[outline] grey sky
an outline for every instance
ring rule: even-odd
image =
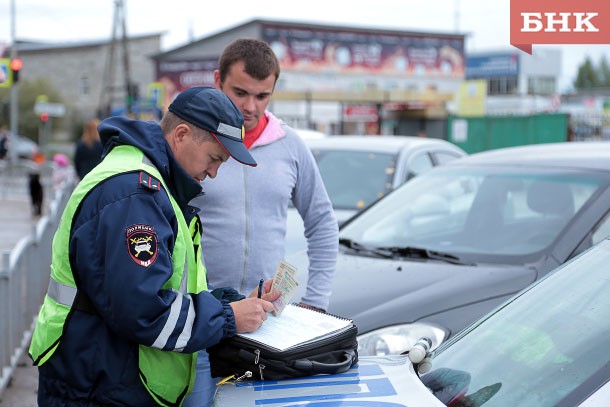
[[[511,49],[509,42],[509,0],[352,0],[348,2],[321,0],[310,0],[296,3],[283,0],[266,0],[262,2],[237,0],[227,3],[227,8],[222,7],[223,3],[197,0],[125,0],[128,34],[164,33],[162,47],[166,50],[188,43],[190,37],[197,39],[240,24],[254,18],[281,19],[292,21],[420,31],[458,32],[468,34],[466,41],[466,51],[475,51],[502,48]],[[15,35],[17,39],[45,40],[54,41],[111,38],[115,0],[0,0],[0,46],[11,41],[10,4],[14,1],[16,13]],[[561,88],[565,89],[576,75],[578,66],[588,54],[596,64],[603,53],[610,61],[610,45],[534,45],[534,54],[539,47],[561,47],[563,54]]]

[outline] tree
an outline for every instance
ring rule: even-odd
[[[40,118],[34,111],[34,106],[39,95],[46,95],[49,102],[61,103],[61,99],[59,93],[47,82],[42,79],[34,81],[28,81],[21,79],[19,83],[18,104],[18,111],[19,133],[33,140],[38,141],[39,126]],[[6,105],[10,104],[10,88],[0,89],[0,105]],[[10,118],[4,114],[0,114],[0,125],[9,125]]]
[[[597,68],[592,62],[588,56],[583,63],[579,66],[577,76],[573,84],[576,89],[589,89],[599,87],[610,87],[610,65],[605,55],[600,58]]]
[[[594,88],[599,86],[600,82],[598,73],[594,67],[589,57],[586,57],[584,62],[578,69],[577,76],[573,84],[576,89],[589,89]]]
[[[607,59],[605,55],[603,55],[600,60],[598,71],[600,83],[600,86],[605,87],[610,87],[610,66]]]

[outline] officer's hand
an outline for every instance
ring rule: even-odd
[[[263,299],[253,298],[247,298],[240,301],[233,302],[229,304],[232,308],[234,313],[238,333],[254,332],[260,327],[267,318],[267,313],[274,310],[274,305],[270,302]]]

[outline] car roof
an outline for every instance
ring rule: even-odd
[[[310,139],[305,141],[310,148],[318,148],[327,149],[338,148],[348,150],[363,151],[389,152],[394,153],[398,150],[416,148],[424,146],[441,146],[448,147],[456,151],[462,151],[459,147],[445,140],[433,138],[427,138],[412,136],[375,136],[353,135],[332,135],[322,139]]]
[[[308,129],[293,128],[298,133],[301,138],[309,140],[310,139],[318,139],[327,137],[325,133],[314,130]]]
[[[558,167],[610,171],[610,142],[598,142],[584,141],[580,142],[547,143],[513,147],[508,147],[471,154],[459,160],[452,161],[446,165],[522,165],[542,167]]]

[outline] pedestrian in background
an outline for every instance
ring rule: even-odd
[[[70,160],[65,154],[61,153],[56,153],[53,157],[53,184],[54,194],[58,194],[67,184],[72,183],[74,179],[74,175],[73,170],[70,165]]]
[[[244,116],[245,135],[244,143],[259,164],[256,169],[237,165],[233,161],[226,164],[215,180],[206,180],[203,185],[206,194],[194,200],[193,205],[200,207],[203,214],[202,250],[208,272],[208,284],[212,287],[231,286],[246,294],[254,289],[261,278],[267,279],[273,277],[280,262],[285,256],[285,239],[288,206],[291,202],[303,218],[308,245],[309,266],[306,292],[301,300],[304,305],[323,311],[327,310],[338,250],[338,226],[331,203],[311,151],[295,131],[266,109],[271,99],[280,71],[278,59],[268,44],[256,39],[237,39],[226,47],[219,58],[219,67],[214,73],[215,86],[227,94]],[[186,406],[209,406],[213,402],[209,396],[216,382],[211,379],[207,354],[202,351],[199,356],[197,382],[194,393],[184,402]]]
[[[201,223],[196,210],[187,203],[202,191],[200,181],[216,176],[219,166],[231,156],[244,164],[257,165],[242,143],[243,116],[222,92],[208,87],[190,89],[177,97],[159,124],[112,116],[99,125],[105,158],[76,187],[65,209],[53,242],[50,285],[33,332],[29,353],[39,370],[38,405],[43,406],[179,406],[193,388],[196,352],[238,333],[255,331],[261,326],[279,293],[270,294],[271,280],[265,281],[265,295],[258,299],[256,289],[246,299],[230,288],[220,288],[209,293],[199,247]]]
[[[8,153],[9,143],[9,133],[8,129],[4,124],[0,129],[0,160],[2,160],[6,158]]]
[[[79,179],[81,179],[97,165],[102,161],[102,145],[98,131],[99,119],[92,119],[85,123],[81,137],[77,141],[74,156],[74,165],[76,173]]]
[[[31,202],[32,214],[36,217],[40,217],[43,211],[44,195],[44,189],[41,182],[40,174],[40,170],[37,165],[28,174],[28,189],[30,197]]]

